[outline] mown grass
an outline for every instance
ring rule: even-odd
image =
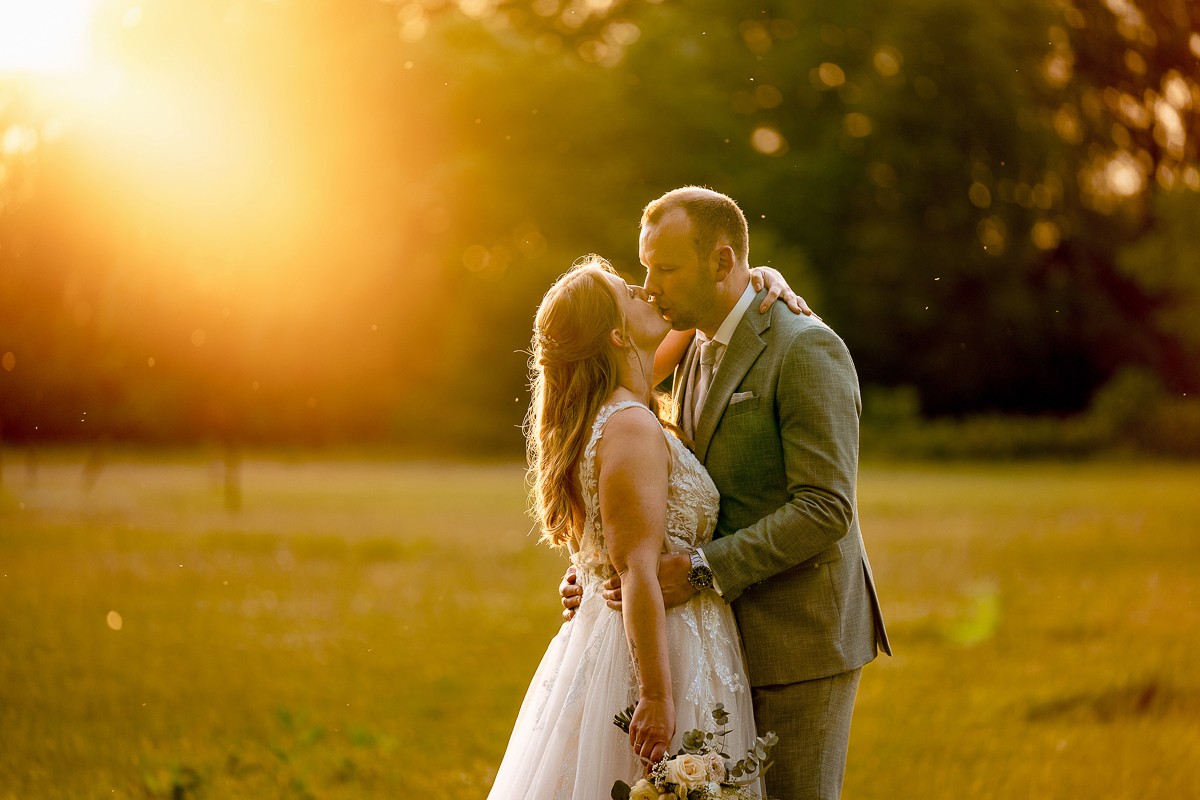
[[[519,466],[394,463],[380,460],[248,461],[243,465],[243,510],[225,513],[219,471],[199,459],[138,457],[114,460],[85,491],[81,457],[48,456],[30,473],[9,453],[0,504],[0,798],[483,798],[526,683],[558,621],[555,591],[562,557],[533,543]],[[1200,796],[1200,680],[1194,666],[1200,654],[1200,465],[867,465],[860,479],[861,516],[897,655],[866,668],[855,720],[845,798],[1156,798]]]

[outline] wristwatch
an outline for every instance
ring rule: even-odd
[[[698,550],[693,549],[690,553],[691,568],[688,574],[688,581],[690,585],[698,591],[713,588],[714,578],[713,573],[709,566],[705,563]]]

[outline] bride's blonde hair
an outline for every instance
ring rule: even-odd
[[[617,273],[606,259],[593,254],[579,259],[546,293],[536,313],[530,363],[532,400],[525,422],[532,513],[542,526],[541,540],[555,546],[563,546],[581,534],[585,512],[576,469],[590,437],[590,427],[599,409],[618,386],[620,352],[609,339],[611,330],[625,331],[625,320],[612,285],[605,275]]]

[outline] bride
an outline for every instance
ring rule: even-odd
[[[717,518],[718,494],[710,478],[674,430],[668,430],[657,416],[652,377],[655,353],[671,328],[640,287],[625,284],[605,259],[591,255],[578,262],[546,292],[536,316],[532,350],[532,403],[526,422],[533,504],[546,543],[568,548],[583,596],[578,611],[551,641],[527,691],[489,798],[496,800],[606,800],[615,780],[633,780],[645,772],[647,765],[680,748],[682,734],[692,729],[715,730],[711,712],[720,703],[730,716],[727,752],[739,755],[754,746],[756,733],[741,647],[731,610],[714,591],[701,591],[684,605],[665,610],[656,572],[660,553],[690,550],[711,539]],[[600,586],[616,573],[622,579],[624,611],[607,608]],[[628,736],[612,722],[615,714],[635,705]]]

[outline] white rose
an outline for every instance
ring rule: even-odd
[[[667,762],[666,779],[686,790],[694,788],[708,781],[708,762],[704,757],[689,753],[684,753]]]
[[[659,800],[660,795],[656,787],[649,781],[643,778],[636,784],[632,787],[629,800]]]
[[[727,774],[724,760],[719,753],[713,752],[709,752],[704,755],[707,764],[708,772],[708,776],[711,781],[719,783],[727,779]]]

